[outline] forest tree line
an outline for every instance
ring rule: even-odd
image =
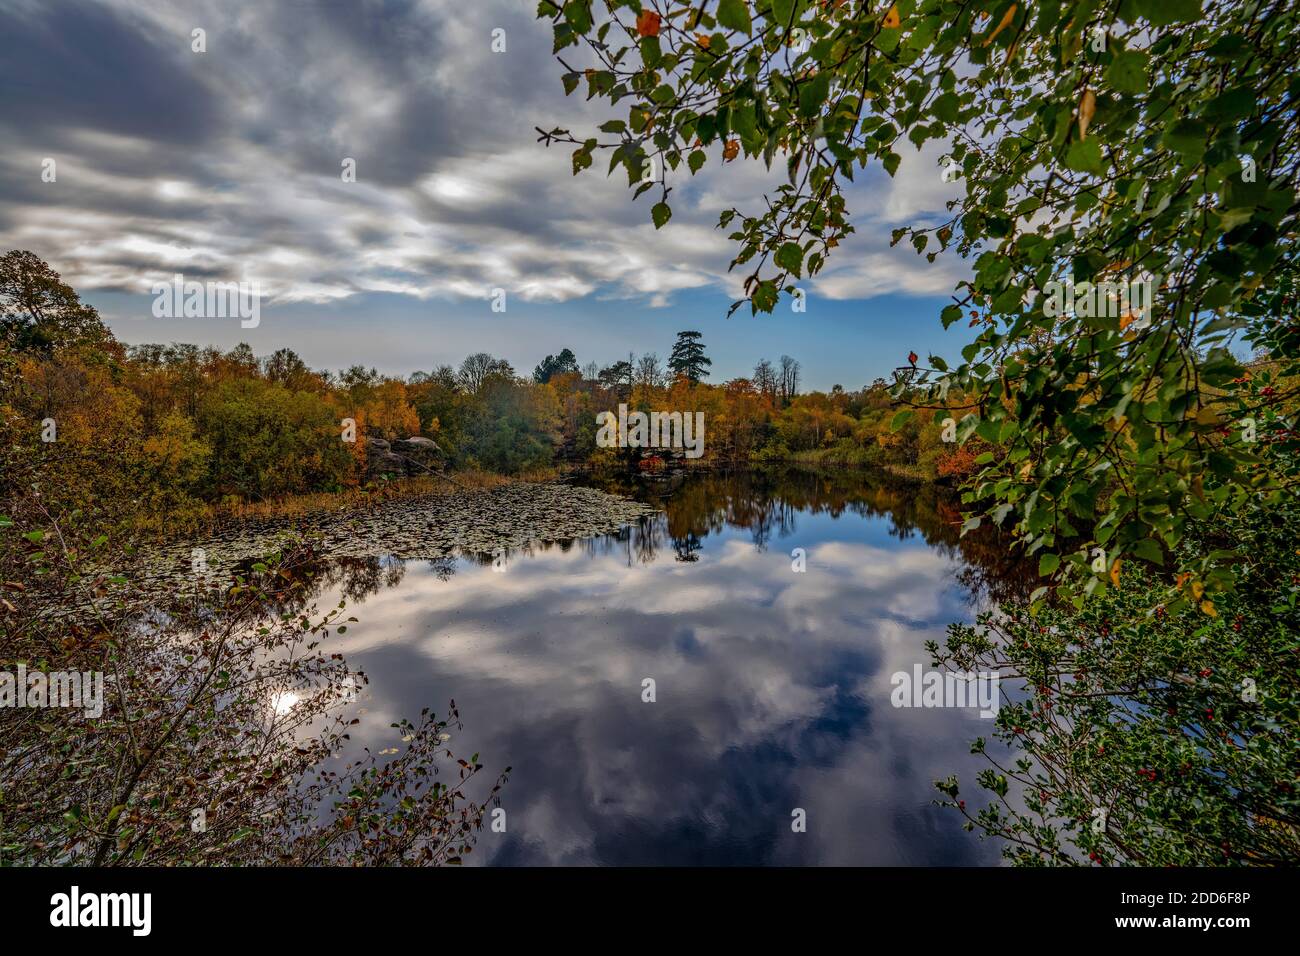
[[[0,408],[10,445],[53,460],[59,486],[74,500],[130,500],[138,514],[172,514],[213,504],[263,501],[289,495],[355,488],[366,481],[369,438],[429,437],[438,443],[451,467],[518,476],[562,464],[628,465],[628,450],[597,447],[597,416],[625,402],[632,410],[702,412],[706,420],[705,463],[784,461],[881,467],[925,480],[963,475],[972,468],[972,451],[942,441],[938,422],[913,420],[895,432],[890,426],[896,405],[883,379],[856,390],[800,391],[801,364],[789,356],[757,362],[752,375],[713,384],[700,332],[681,332],[666,362],[653,353],[582,367],[569,348],[548,356],[528,375],[520,375],[509,362],[480,351],[460,362],[397,378],[360,365],[336,372],[312,368],[290,348],[260,357],[245,343],[228,350],[179,343],[124,346],[48,265],[29,252],[12,252],[3,258]],[[347,419],[355,423],[356,441],[341,441]]]

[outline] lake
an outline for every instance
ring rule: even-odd
[[[464,727],[451,744],[459,756],[477,752],[488,776],[513,766],[502,796],[505,832],[482,829],[468,865],[986,865],[998,863],[1000,847],[963,831],[957,813],[934,806],[934,781],[956,771],[968,784],[986,763],[968,752],[971,740],[992,730],[973,708],[904,708],[891,705],[891,675],[930,665],[923,643],[998,600],[1027,593],[1034,583],[1005,543],[986,532],[961,539],[958,499],[942,489],[894,483],[867,474],[786,472],[698,475],[668,483],[613,479],[595,483],[665,509],[614,535],[545,544],[506,554],[427,561],[361,560],[342,568],[316,599],[322,608],[344,598],[358,621],[330,644],[368,675],[353,740],[377,751],[402,745],[389,723],[456,700]]]

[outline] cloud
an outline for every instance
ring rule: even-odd
[[[573,178],[567,150],[538,145],[534,126],[592,128],[606,107],[562,94],[548,26],[513,0],[262,4],[206,0],[160,4],[139,0],[56,3],[19,2],[0,14],[9,52],[0,64],[0,82],[11,91],[0,127],[9,145],[0,161],[0,223],[6,248],[33,248],[78,288],[141,294],[179,270],[199,278],[258,280],[274,302],[325,302],[368,292],[391,292],[420,299],[485,300],[498,287],[527,302],[562,302],[593,295],[664,308],[683,290],[717,288],[737,297],[741,278],[727,273],[734,246],[715,226],[720,207],[755,208],[780,177],[757,163],[708,166],[704,175],[677,184],[672,226],[657,232],[648,221],[652,194],[632,203],[622,171],[607,179],[597,168]],[[947,292],[957,271],[905,261],[911,250],[889,250],[882,225],[941,204],[943,192],[925,169],[926,156],[906,159],[896,181],[879,176],[850,191],[850,209],[860,206],[859,236],[845,243],[811,291],[832,298]],[[57,182],[41,182],[41,161],[57,160]],[[343,159],[356,160],[357,182],[341,181]],[[492,30],[505,30],[506,53],[491,52]],[[194,29],[206,30],[206,53],[191,50]]]
[[[649,564],[627,564],[622,548],[544,548],[512,558],[503,574],[462,560],[448,582],[410,562],[400,585],[365,598],[336,649],[372,677],[365,706],[381,711],[353,730],[356,745],[394,746],[387,724],[396,715],[456,698],[465,724],[452,749],[483,754],[488,767],[514,766],[504,797],[510,835],[482,835],[474,857],[498,863],[957,863],[993,856],[978,844],[953,841],[957,822],[930,814],[931,782],[969,759],[969,741],[988,727],[968,711],[893,708],[890,674],[929,660],[924,641],[942,638],[943,622],[964,616],[954,557],[918,544],[875,545],[852,539],[853,518],[809,543],[807,573],[793,573],[787,554],[759,551],[743,534],[719,529],[694,563],[673,562],[671,550]],[[789,828],[794,806],[808,810],[809,831],[795,836]],[[656,680],[656,703],[642,702],[642,680]],[[319,606],[332,606],[340,594],[335,589],[320,595]],[[654,522],[664,546],[667,518]]]

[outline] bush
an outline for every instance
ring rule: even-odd
[[[1199,584],[1181,575],[1172,588],[1153,572],[1122,566],[1119,582],[1076,610],[1072,604],[1045,605],[1035,617],[1025,605],[1008,604],[1001,615],[984,614],[975,626],[952,625],[945,652],[930,644],[937,663],[960,670],[995,670],[1024,679],[1027,694],[1000,709],[995,735],[1010,752],[1010,763],[978,739],[974,748],[993,765],[979,774],[977,783],[996,798],[974,814],[967,809],[954,776],[936,784],[973,829],[1006,839],[1004,854],[1017,864],[1123,863],[1150,866],[1294,864],[1300,857],[1300,666],[1300,553],[1296,548],[1300,509],[1295,503],[1277,512],[1252,511],[1252,518],[1194,529],[1185,547],[1206,554],[1237,539],[1247,557],[1236,592],[1217,595],[1207,614]],[[1180,590],[1190,597],[1168,610]]]

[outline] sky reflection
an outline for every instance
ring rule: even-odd
[[[961,831],[958,817],[933,806],[933,781],[955,771],[968,778],[977,768],[969,743],[991,727],[972,710],[896,709],[890,705],[890,674],[928,663],[924,640],[942,640],[948,622],[971,619],[981,598],[971,594],[972,562],[946,526],[917,527],[915,499],[899,512],[863,505],[875,492],[848,492],[850,507],[832,507],[774,486],[757,489],[711,478],[706,489],[689,488],[697,514],[683,516],[669,497],[667,512],[619,536],[511,555],[503,572],[470,558],[436,566],[413,562],[349,609],[359,618],[335,648],[370,676],[356,741],[376,749],[400,745],[387,723],[455,698],[466,728],[452,745],[459,753],[479,752],[491,776],[509,763],[514,769],[502,797],[508,832],[480,834],[471,864],[691,864],[952,865],[997,863],[998,848]],[[755,500],[783,516],[759,535],[751,511]],[[792,571],[793,548],[807,551],[807,572]],[[792,811],[807,813],[807,833],[792,832]],[[642,702],[642,679],[655,680],[656,702]],[[687,536],[694,542],[687,561],[672,543]],[[339,586],[321,596],[322,607],[338,599]]]

